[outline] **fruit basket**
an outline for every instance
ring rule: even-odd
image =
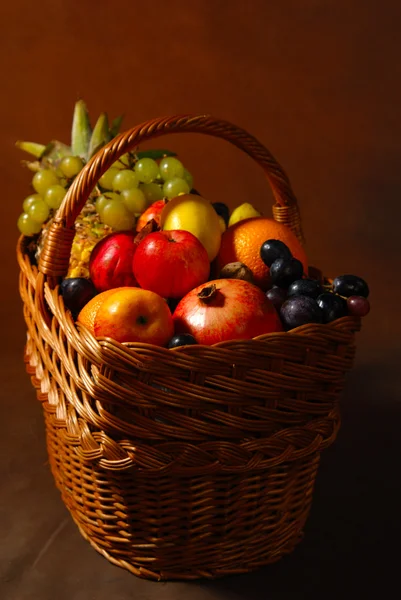
[[[90,159],[74,180],[48,230],[37,265],[27,236],[20,236],[17,253],[20,269],[20,290],[27,329],[25,364],[43,407],[50,467],[62,498],[84,538],[107,559],[141,577],[158,580],[212,578],[254,570],[291,552],[301,539],[310,508],[321,452],[334,442],[340,425],[339,397],[354,358],[356,333],[360,327],[360,317],[348,315],[328,323],[311,323],[283,331],[209,345],[199,344],[169,348],[142,342],[120,342],[106,336],[94,335],[86,326],[76,321],[60,295],[60,283],[67,274],[75,232],[74,224],[94,186],[118,159],[144,142],[171,133],[205,134],[229,141],[253,159],[263,169],[274,195],[273,217],[303,240],[299,209],[286,174],[267,149],[252,136],[230,123],[205,115],[153,119],[113,138]],[[317,269],[310,269],[310,275],[322,283],[327,282]]]

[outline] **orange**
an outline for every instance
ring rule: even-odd
[[[260,257],[260,248],[267,239],[279,239],[287,245],[295,258],[299,259],[303,263],[305,274],[308,268],[306,253],[296,236],[287,226],[267,217],[252,217],[238,222],[230,227],[222,234],[220,250],[216,261],[217,275],[226,264],[233,262],[242,262],[252,270],[256,284],[263,289],[267,289],[269,282],[269,268],[265,265]]]
[[[77,317],[77,321],[84,325],[94,334],[94,324],[97,313],[100,307],[106,299],[110,297],[114,293],[124,288],[123,286],[118,288],[113,288],[105,291],[98,294],[87,303],[82,309]]]

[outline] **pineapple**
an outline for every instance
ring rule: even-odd
[[[76,221],[75,226],[76,231],[72,246],[69,267],[67,277],[82,277],[89,278],[89,261],[92,250],[98,241],[113,231],[110,227],[100,222],[100,217],[96,211],[94,203],[88,201],[81,212]]]

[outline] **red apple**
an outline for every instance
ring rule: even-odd
[[[190,333],[199,344],[210,345],[224,341],[242,339],[250,339],[267,333],[278,332],[283,330],[280,318],[274,306],[261,289],[244,280],[232,279],[220,279],[206,283],[191,291],[178,303],[173,315],[175,334]]]
[[[150,205],[140,216],[136,224],[136,231],[139,232],[147,223],[153,219],[159,226],[160,222],[161,213],[166,203],[166,201],[162,199],[155,202]]]
[[[210,272],[210,265],[207,251],[199,240],[191,232],[180,230],[160,231],[148,234],[139,244],[133,259],[133,273],[138,283],[142,288],[150,290],[165,298],[181,298],[191,290],[207,280]]]
[[[96,244],[92,251],[89,265],[90,277],[96,288],[100,292],[117,287],[128,286],[138,286],[132,271],[132,261],[137,245],[135,241],[136,232],[130,231],[109,234]]]

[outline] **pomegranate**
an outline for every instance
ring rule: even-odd
[[[148,222],[152,220],[152,219],[156,221],[157,225],[160,225],[161,213],[163,209],[167,202],[163,199],[154,202],[144,211],[138,219],[136,226],[136,231],[139,232],[144,227],[145,227]]]
[[[189,333],[194,337],[198,344],[209,345],[224,341],[239,339],[250,339],[260,335],[283,330],[279,316],[274,306],[261,289],[244,280],[232,279],[220,279],[200,285],[181,299],[174,312],[173,319],[176,334]]]

